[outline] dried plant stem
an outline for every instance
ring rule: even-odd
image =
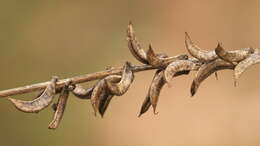
[[[121,74],[123,68],[121,67],[122,68],[110,69],[106,70],[88,74],[77,76],[65,79],[59,80],[57,83],[56,88],[57,90],[64,86],[67,81],[71,80],[73,84],[77,84],[95,80],[104,78],[105,77],[109,75],[112,75]],[[0,97],[5,97],[22,94],[28,93],[36,91],[45,89],[50,82],[48,81],[49,82],[44,82],[31,85],[24,86],[6,90],[0,91]],[[156,69],[157,68],[150,66],[152,65],[141,65],[139,66],[132,66],[134,72],[139,72],[143,71]]]

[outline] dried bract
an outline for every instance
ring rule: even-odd
[[[177,72],[185,71],[198,70],[198,69],[200,66],[200,65],[193,62],[189,60],[178,60],[174,62],[173,62],[167,66],[167,67],[164,72],[164,77],[166,82],[169,83],[170,83],[171,80]]]
[[[128,26],[127,33],[127,35],[128,47],[133,56],[139,61],[145,64],[148,64],[147,59],[146,53],[142,48],[136,37],[134,32],[132,23],[130,22]]]
[[[235,85],[237,81],[244,71],[246,70],[253,65],[258,64],[260,61],[260,51],[258,50],[256,50],[255,53],[251,54],[249,57],[242,61],[238,63],[236,67],[235,68],[234,73],[235,83]]]
[[[194,96],[198,89],[201,83],[213,73],[220,70],[229,69],[234,69],[235,65],[232,64],[228,62],[224,61],[220,59],[218,59],[208,63],[207,63],[201,66],[196,75],[192,83],[191,88],[191,96]]]
[[[105,80],[107,84],[108,89],[109,89],[111,94],[119,96],[123,95],[128,89],[133,81],[134,79],[134,73],[133,75],[131,64],[128,62],[126,62],[124,66],[124,69],[123,69],[121,81],[118,83],[109,82],[109,81],[105,79]]]
[[[62,119],[66,106],[67,101],[69,96],[69,83],[65,85],[62,90],[59,97],[58,102],[55,107],[55,111],[53,119],[50,123],[48,127],[50,129],[56,129],[59,125]]]
[[[252,48],[245,48],[238,50],[231,51],[227,51],[220,45],[222,44],[218,44],[217,48],[215,50],[216,53],[219,57],[220,58],[226,61],[231,63],[238,62],[242,61],[243,60],[249,56],[250,54],[254,53],[255,50]]]
[[[51,81],[50,83],[42,94],[37,98],[31,101],[24,101],[16,99],[10,98],[7,99],[10,100],[18,110],[29,113],[37,113],[47,107],[52,101],[56,93],[55,90],[56,83],[58,79],[57,77],[54,77]]]
[[[215,52],[216,51],[209,51],[203,50],[200,48],[195,44],[193,42],[187,32],[185,34],[185,44],[188,51],[192,56],[203,62],[209,62],[218,58],[218,57]]]
[[[155,67],[160,68],[164,68],[172,62],[178,60],[187,60],[188,58],[188,56],[186,55],[181,55],[170,57],[161,57],[154,52],[152,47],[153,46],[149,45],[149,48],[147,52],[147,60],[149,64]]]

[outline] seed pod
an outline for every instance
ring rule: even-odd
[[[46,87],[45,91],[37,98],[31,101],[24,101],[16,99],[10,98],[8,98],[9,102],[10,100],[18,110],[29,113],[37,113],[42,110],[46,108],[52,101],[56,93],[55,90],[56,83],[58,79],[57,77],[53,77],[50,84]]]
[[[164,77],[166,82],[169,83],[170,83],[171,80],[177,72],[183,71],[187,71],[196,70],[201,66],[189,60],[178,60],[174,62],[173,62],[167,66],[164,72]]]
[[[238,62],[242,61],[243,60],[249,56],[250,54],[254,53],[254,49],[252,48],[245,48],[238,50],[231,51],[227,51],[220,45],[222,44],[218,44],[217,48],[215,50],[216,53],[221,59],[231,63]]]
[[[192,83],[191,88],[191,96],[194,96],[198,89],[201,83],[213,73],[220,70],[229,69],[234,69],[235,65],[232,64],[228,62],[221,60],[220,58],[209,63],[207,63],[201,66],[196,75],[195,78]]]
[[[146,53],[141,47],[141,46],[136,37],[133,29],[132,23],[130,22],[128,26],[127,33],[127,35],[128,47],[130,51],[135,58],[142,63],[147,64],[148,64],[147,59]]]
[[[126,62],[124,66],[124,69],[123,69],[121,81],[118,83],[109,82],[109,81],[105,79],[107,86],[110,91],[111,94],[119,96],[123,95],[128,89],[133,81],[134,77],[134,75],[132,71],[130,62]]]
[[[156,114],[156,108],[158,101],[160,93],[161,90],[165,83],[165,81],[163,75],[164,75],[163,70],[158,70],[155,74],[153,78],[152,82],[149,88],[148,93],[143,103],[138,117],[139,117],[146,112],[147,112],[151,105],[153,105],[154,114]],[[182,75],[186,75],[189,74],[190,71],[181,71],[174,74],[174,78],[175,77]]]
[[[98,103],[98,110],[101,116],[103,117],[105,112],[106,111],[108,107],[110,102],[114,95],[112,95],[108,89],[107,90],[107,86],[106,89],[104,93],[100,96],[100,99]],[[104,79],[110,82],[116,83],[120,82],[121,78],[121,76],[117,75],[111,75],[107,77]]]
[[[218,58],[218,57],[215,52],[216,51],[209,51],[203,50],[200,48],[195,44],[193,42],[187,32],[185,32],[185,44],[188,51],[191,55],[192,56],[203,62],[209,62]]]
[[[72,91],[73,95],[81,99],[90,99],[91,97],[91,95],[93,91],[94,87],[88,88],[89,89],[84,89],[83,87],[79,85],[75,85],[75,89],[73,90]]]
[[[244,60],[238,63],[234,70],[235,85],[237,82],[237,81],[244,71],[250,67],[251,66],[259,63],[260,61],[260,54],[259,50],[256,50],[255,53],[254,53],[249,56]]]
[[[67,100],[68,100],[69,92],[69,84],[68,84],[64,86],[60,94],[58,101],[57,105],[56,103],[55,111],[53,119],[50,123],[48,127],[50,129],[56,129],[59,125],[60,121],[61,122],[66,106]]]
[[[149,64],[155,67],[164,68],[172,62],[178,60],[187,60],[188,58],[188,56],[186,55],[181,55],[170,57],[160,57],[158,54],[157,56],[153,50],[151,45],[149,45],[149,48],[147,52],[147,60]]]

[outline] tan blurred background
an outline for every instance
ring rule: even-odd
[[[49,80],[52,75],[57,75],[61,78],[102,70],[107,66],[120,66],[127,60],[139,64],[130,54],[126,46],[125,32],[129,19],[133,22],[139,39],[146,48],[150,42],[160,52],[166,52],[170,55],[182,53],[187,53],[184,47],[184,32],[188,31],[193,39],[204,49],[213,49],[218,42],[222,42],[224,47],[231,50],[249,46],[260,47],[260,1],[230,0],[201,1],[175,0],[168,1],[148,0],[133,0],[129,1],[117,0],[104,1],[84,0],[65,1],[45,0],[38,1],[32,0],[0,0],[0,63],[1,67],[0,80],[0,90],[6,89]],[[158,107],[159,115],[153,116],[151,110],[141,118],[137,118],[138,113],[149,86],[154,71],[138,73],[134,82],[127,94],[113,100],[104,118],[94,117],[89,101],[82,101],[71,96],[61,125],[56,131],[48,130],[47,127],[52,117],[52,112],[49,108],[38,114],[26,114],[18,111],[5,99],[1,99],[0,112],[1,116],[0,129],[0,145],[17,146],[80,146],[84,145],[103,146],[160,146],[188,146],[192,145],[205,146],[260,146],[260,92],[258,87],[260,83],[259,75],[260,66],[256,66],[246,72],[239,81],[239,87],[233,88],[232,71],[224,71],[219,73],[219,81],[215,80],[213,76],[204,82],[194,98],[190,98],[189,90],[194,72],[189,77],[185,76],[175,79],[172,88],[165,87],[162,91]],[[28,99],[36,94],[17,96],[17,98]],[[91,84],[84,84],[85,88]]]

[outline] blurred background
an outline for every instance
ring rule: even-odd
[[[187,0],[168,0],[163,1],[153,0],[133,0],[129,1],[117,0],[104,1],[84,0],[64,1],[46,0],[42,1],[28,0],[1,0],[0,5],[0,64],[1,68],[0,79],[0,90],[36,83],[49,80],[53,74],[63,78],[102,70],[109,66],[119,67],[127,60],[135,64],[141,64],[133,58],[128,50],[126,40],[126,30],[128,22],[132,20],[138,39],[146,49],[151,42],[158,52],[166,52],[169,56],[187,52],[184,47],[184,31],[189,32],[194,41],[202,48],[210,50],[216,47],[217,42],[221,42],[226,49],[231,50],[247,47],[260,47],[260,21],[260,1],[255,0],[216,0],[212,1],[200,0],[195,1]],[[0,112],[1,116],[0,125],[0,145],[18,146],[80,146],[84,145],[103,146],[149,146],[168,145],[185,146],[195,145],[202,146],[242,146],[246,145],[255,146],[260,145],[260,93],[259,89],[260,81],[259,75],[260,66],[254,66],[240,78],[238,87],[233,87],[232,71],[220,71],[218,81],[212,76],[202,84],[198,92],[194,98],[190,98],[190,86],[195,73],[174,79],[172,89],[165,86],[162,91],[157,109],[159,114],[154,116],[151,109],[140,118],[137,117],[142,103],[146,95],[154,72],[150,71],[136,74],[135,80],[129,91],[124,96],[114,98],[104,118],[94,117],[89,101],[76,99],[71,94],[64,117],[60,126],[56,131],[48,130],[47,127],[53,116],[53,111],[49,108],[37,114],[26,114],[18,111],[5,99],[1,99]],[[18,99],[30,100],[36,93],[17,96]],[[87,88],[94,83],[82,84]]]

